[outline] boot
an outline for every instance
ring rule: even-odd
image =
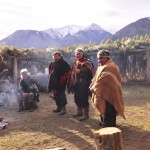
[[[30,102],[29,105],[29,112],[33,112],[34,108],[33,102]]]
[[[87,108],[84,108],[84,113],[82,117],[81,116],[80,121],[83,121],[89,118],[89,107],[85,107]]]
[[[3,121],[3,117],[0,116],[0,122]]]
[[[38,107],[37,102],[34,102],[33,107],[35,109],[39,108]]]
[[[62,115],[66,114],[66,107],[64,106],[63,105],[60,113],[60,115]]]
[[[56,113],[61,112],[61,108],[62,107],[58,106],[57,107],[54,111],[53,109],[53,113]]]
[[[24,100],[24,108],[25,110],[29,110],[29,104],[28,100]]]
[[[77,107],[77,113],[72,116],[75,117],[82,116],[83,114],[83,108],[81,107]]]
[[[24,109],[23,102],[22,102],[20,103],[19,104],[19,108],[18,112],[24,111]]]

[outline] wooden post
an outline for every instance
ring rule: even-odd
[[[148,50],[146,54],[147,56],[147,61],[146,74],[146,79],[149,84],[150,82],[150,52]]]
[[[94,131],[93,133],[94,139],[96,143],[96,146],[97,150],[123,150],[122,138],[121,131],[121,130],[115,127],[106,127],[108,128],[103,128],[97,131]]]
[[[17,86],[17,79],[18,77],[17,78],[18,72],[18,66],[17,59],[18,58],[14,57],[14,82]]]

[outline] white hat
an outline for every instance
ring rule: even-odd
[[[24,73],[25,72],[29,73],[27,72],[29,71],[25,68],[26,69],[21,69],[20,74]]]
[[[23,78],[22,75],[23,73],[27,73],[29,76],[29,73],[27,69],[25,68],[26,69],[21,69],[20,74],[21,74],[21,78]]]

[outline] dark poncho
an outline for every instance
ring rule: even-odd
[[[56,90],[60,88],[66,88],[66,85],[67,79],[70,73],[70,67],[68,63],[64,60],[62,58],[58,61],[55,61],[50,63],[49,68],[49,77],[48,90],[50,93],[53,89],[57,89]]]

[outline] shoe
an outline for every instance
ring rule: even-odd
[[[89,118],[89,116],[87,116],[83,115],[80,119],[80,121],[83,121]]]
[[[75,117],[79,117],[83,116],[83,113],[77,113],[71,116]]]
[[[29,112],[33,112],[33,108],[32,107],[29,111]]]
[[[66,107],[64,106],[63,105],[60,113],[60,115],[62,115],[66,114]]]
[[[52,111],[54,112],[52,113],[56,113],[61,112],[61,109],[57,109]]]
[[[66,114],[67,113],[63,111],[59,114],[62,115]]]
[[[26,110],[24,109],[20,109],[16,112],[20,112]]]

